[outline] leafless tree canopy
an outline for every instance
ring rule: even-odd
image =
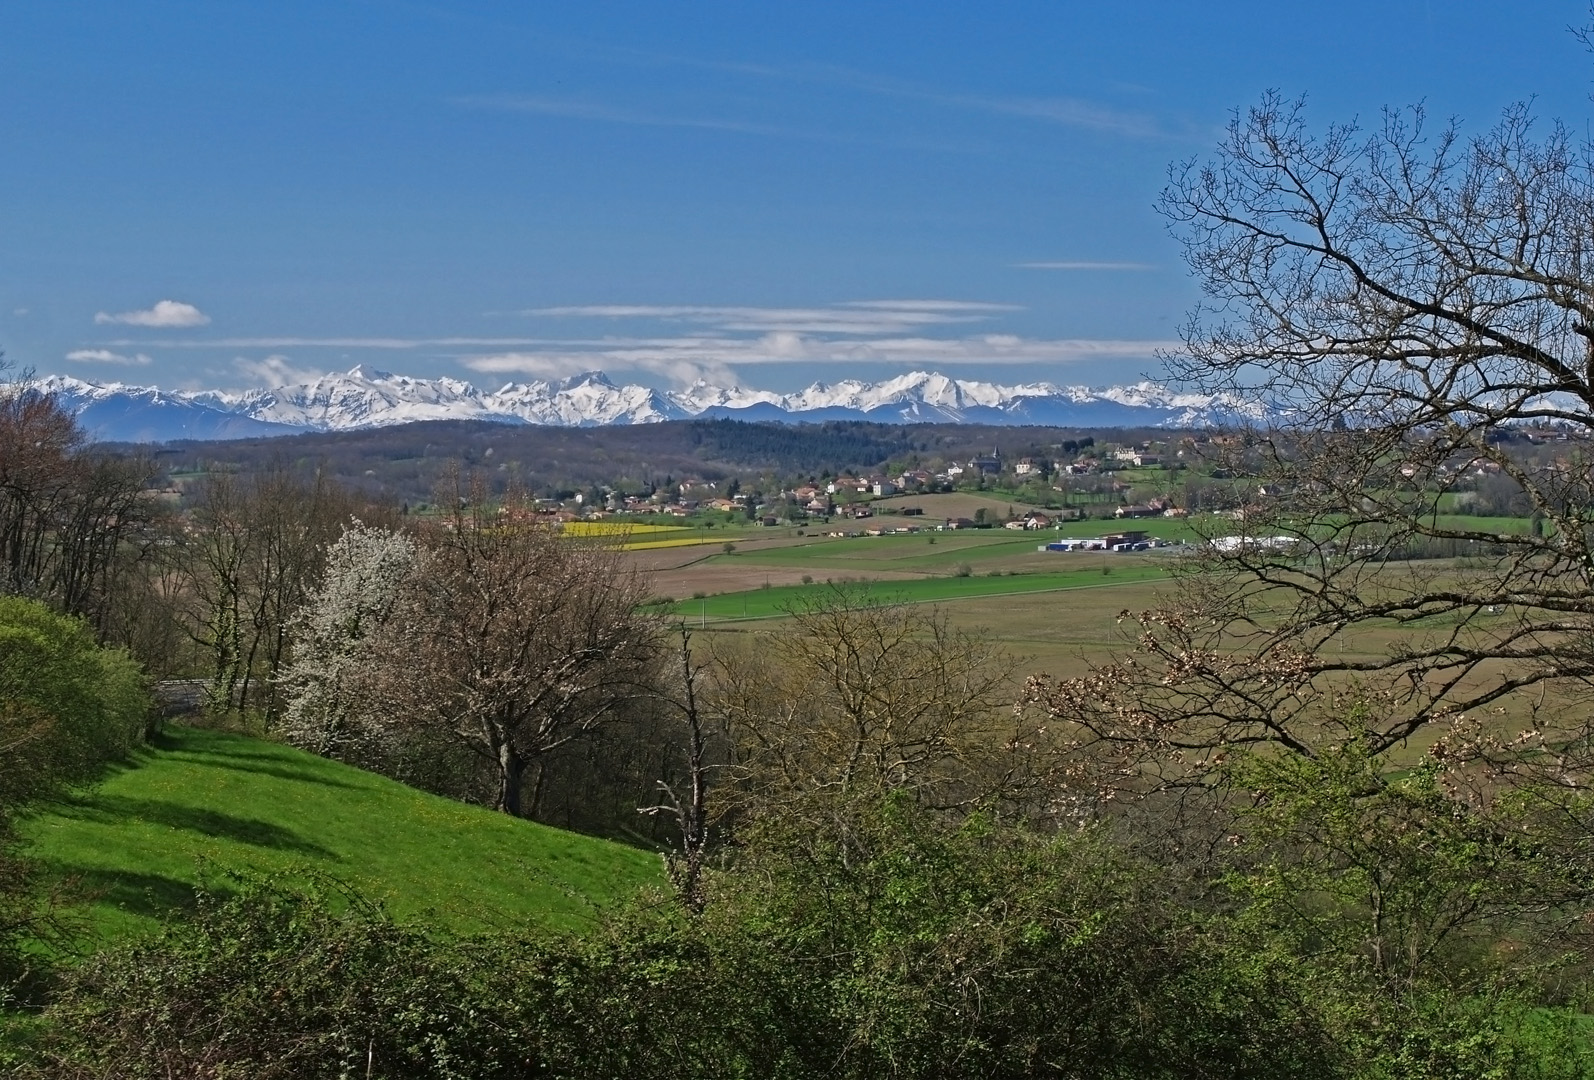
[[[1034,795],[1050,762],[1029,716],[1012,708],[1018,693],[1014,658],[988,638],[952,627],[944,615],[930,608],[885,603],[864,593],[841,590],[794,612],[787,627],[747,647],[717,646],[708,708],[720,719],[733,747],[735,788],[731,800],[840,803],[878,798],[890,792],[908,793],[927,806],[946,808]]]
[[[471,749],[495,781],[494,806],[510,814],[531,813],[535,793],[524,790],[527,776],[547,754],[613,720],[651,694],[660,657],[656,625],[638,610],[646,590],[623,565],[613,543],[561,537],[553,526],[530,519],[516,503],[497,514],[475,503],[428,537],[388,618],[369,637],[363,654],[372,684],[368,695],[380,724],[447,735]]]
[[[1375,133],[1338,125],[1315,137],[1307,130],[1303,106],[1271,96],[1232,125],[1214,161],[1177,170],[1161,202],[1212,305],[1191,320],[1188,354],[1175,358],[1177,374],[1203,388],[1261,390],[1301,411],[1301,422],[1325,429],[1346,416],[1470,430],[1506,419],[1557,419],[1583,426],[1594,403],[1590,278],[1586,261],[1594,216],[1594,187],[1586,154],[1560,126],[1536,125],[1526,108],[1511,109],[1495,129],[1469,141],[1452,125],[1431,131],[1421,111],[1387,114]]]
[[[137,545],[152,508],[145,488],[152,472],[147,460],[115,458],[90,452],[72,415],[25,380],[0,384],[0,592],[32,596],[73,615],[89,619],[103,637],[113,622],[112,608],[119,578],[129,568],[128,547]]]
[[[1198,755],[1215,746],[1266,742],[1309,753],[1307,730],[1346,695],[1374,704],[1366,739],[1383,751],[1431,726],[1510,707],[1520,719],[1594,676],[1593,477],[1588,460],[1594,405],[1594,176],[1589,148],[1519,107],[1476,138],[1427,122],[1421,111],[1390,112],[1372,132],[1345,125],[1311,133],[1301,104],[1271,95],[1234,121],[1214,158],[1176,168],[1161,205],[1209,299],[1186,326],[1187,347],[1168,361],[1185,384],[1285,410],[1229,442],[1226,462],[1250,491],[1222,556],[1208,559],[1168,606],[1125,622],[1137,632],[1140,656],[1096,679],[1040,688],[1039,694],[1098,737],[1156,730],[1171,750]],[[1491,523],[1448,513],[1482,475],[1510,487],[1533,522]],[[1553,452],[1521,453],[1527,429],[1556,442]],[[1543,708],[1576,729],[1580,709]]]

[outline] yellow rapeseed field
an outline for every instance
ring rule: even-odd
[[[650,524],[633,524],[625,521],[607,520],[596,521],[573,521],[563,524],[563,531],[568,535],[581,537],[594,536],[610,536],[620,534],[635,536],[681,533],[688,531],[685,527]]]
[[[706,536],[699,531],[687,527],[649,524],[634,524],[622,521],[569,521],[562,526],[564,534],[576,537],[610,537],[623,538],[621,550],[638,550],[703,545],[723,542],[722,538]]]

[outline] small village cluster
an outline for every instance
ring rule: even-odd
[[[747,482],[691,476],[668,478],[668,482],[636,493],[604,488],[567,498],[538,501],[547,518],[566,521],[628,515],[664,515],[681,519],[720,512],[774,527],[813,519],[861,521],[887,514],[904,517],[924,516],[925,510],[898,502],[882,508],[879,501],[946,492],[1027,493],[1026,503],[1041,502],[1035,495],[1050,493],[1066,505],[1045,510],[1022,510],[993,520],[952,517],[933,525],[926,522],[866,528],[848,535],[967,528],[1043,529],[1089,516],[1127,518],[1183,516],[1186,510],[1167,494],[1125,477],[1125,470],[1180,469],[1196,463],[1223,435],[1188,434],[1165,443],[1096,444],[1091,436],[1053,448],[1051,456],[1005,456],[997,445],[987,453],[888,471],[779,480],[766,477],[763,490],[753,490]]]

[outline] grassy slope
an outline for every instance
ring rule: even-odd
[[[568,925],[598,905],[661,880],[657,858],[643,851],[526,822],[423,793],[393,781],[276,744],[213,731],[175,728],[93,790],[24,823],[34,856],[99,897],[87,906],[92,932],[109,937],[153,929],[160,915],[190,903],[202,867],[326,872],[350,884],[400,917],[430,912],[454,928],[475,929],[526,918]]]

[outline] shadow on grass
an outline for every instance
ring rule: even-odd
[[[54,810],[61,816],[112,825],[134,820],[195,832],[207,836],[270,849],[329,859],[338,858],[334,853],[287,828],[270,822],[199,808],[158,801],[100,794],[70,800],[57,805]]]
[[[358,790],[359,786],[309,770],[297,769],[288,764],[261,763],[263,759],[244,755],[231,755],[206,751],[177,750],[163,753],[165,757],[216,768],[276,777],[282,779],[327,787]]]
[[[330,787],[355,788],[352,784],[329,777],[322,773],[281,761],[276,752],[281,749],[275,744],[264,744],[257,750],[230,744],[226,748],[204,744],[207,740],[196,738],[189,732],[176,733],[164,732],[151,737],[143,754],[157,753],[160,757],[243,772],[274,776],[279,778]]]
[[[276,777],[280,779],[343,789],[359,790],[359,785],[336,779],[317,771],[301,768],[274,759],[275,744],[267,744],[258,752],[241,749],[223,749],[207,745],[202,735],[197,738],[189,731],[155,733],[143,746],[135,748],[126,760],[107,764],[99,780],[144,767],[161,758],[171,759],[188,763]]]
[[[176,910],[191,910],[195,904],[198,891],[193,883],[161,875],[83,867],[69,864],[51,864],[54,870],[73,883],[73,890],[80,900],[107,903],[135,914],[158,918]]]

